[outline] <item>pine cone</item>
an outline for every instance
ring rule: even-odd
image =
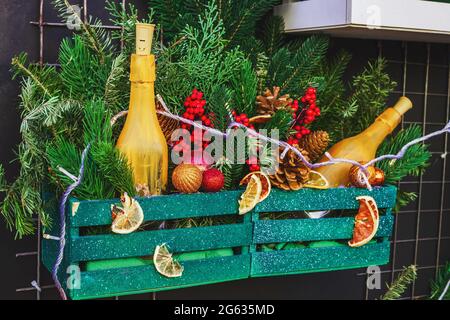
[[[180,127],[180,125],[178,121],[169,117],[162,115],[158,113],[157,116],[159,123],[164,135],[166,140],[169,143],[171,141],[171,137],[173,132]],[[157,110],[164,110],[162,106],[161,106],[159,102],[157,102]]]
[[[267,114],[272,115],[279,110],[285,109],[286,110],[290,110],[289,106],[293,101],[288,94],[279,97],[280,87],[273,87],[273,92],[269,89],[267,89],[262,96],[260,94],[257,98],[257,113],[261,115],[265,115]]]
[[[300,158],[293,150],[289,150],[283,159],[279,159],[280,163],[276,173],[269,176],[272,186],[277,187],[281,189],[286,191],[291,190],[295,191],[301,189],[306,182],[308,182],[310,169],[304,165],[303,161]],[[309,162],[308,154],[306,151],[297,146],[295,146],[305,157]],[[280,156],[282,152],[280,149]]]
[[[299,142],[299,146],[303,149],[307,151],[310,159],[310,161],[314,162],[318,160],[324,153],[327,150],[330,139],[328,133],[324,131],[315,131],[310,134],[303,137]]]

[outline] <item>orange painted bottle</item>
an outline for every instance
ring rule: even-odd
[[[373,124],[361,133],[355,136],[343,140],[335,144],[328,152],[334,158],[350,159],[360,162],[367,162],[375,158],[379,146],[385,139],[399,124],[403,115],[412,108],[412,103],[407,97],[401,97],[394,107],[386,109],[376,120]],[[336,187],[349,185],[349,171],[352,165],[345,163],[340,163],[318,168],[317,171],[324,175],[328,181],[331,188]],[[330,160],[324,155],[318,162],[324,162]]]
[[[168,178],[168,147],[157,117],[155,102],[155,92],[154,85],[156,78],[155,56],[150,53],[153,35],[154,25],[138,24],[136,28],[136,53],[132,55],[130,75],[131,86],[129,110],[125,124],[117,142],[116,146],[127,159],[133,171],[134,183],[139,194],[143,196],[158,195],[166,190]]]

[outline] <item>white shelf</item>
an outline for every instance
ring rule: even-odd
[[[289,1],[275,8],[275,14],[285,17],[285,32],[290,33],[324,33],[339,37],[362,38],[432,42],[450,43],[450,4],[418,0],[310,0],[301,2]]]

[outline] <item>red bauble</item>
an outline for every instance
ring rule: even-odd
[[[202,187],[203,191],[208,192],[217,192],[221,190],[224,186],[224,176],[221,171],[215,168],[213,168],[206,170],[203,174]]]

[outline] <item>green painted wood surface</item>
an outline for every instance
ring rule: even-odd
[[[238,200],[243,191],[223,191],[225,192],[213,193],[179,194],[171,195],[157,196],[149,198],[137,198],[145,214],[145,221],[153,221],[177,219],[196,217],[209,217],[223,215],[238,214]],[[75,214],[71,216],[72,225],[76,227],[94,226],[107,225],[111,225],[111,205],[121,203],[116,199],[111,200],[78,201],[78,208],[74,210]]]
[[[255,208],[255,212],[270,212],[335,209],[354,209],[359,205],[355,198],[362,195],[369,195],[375,198],[380,209],[394,206],[395,202],[396,187],[375,188],[372,192],[364,189],[354,188],[344,188],[321,190],[304,189],[294,192],[288,192],[274,189],[268,198]],[[179,219],[193,217],[207,217],[234,214],[238,214],[238,200],[242,194],[242,190],[226,191],[215,193],[180,194],[138,199],[145,214],[145,221]],[[77,204],[77,208],[70,209],[72,226],[77,227],[107,225],[111,225],[111,205],[119,203],[117,199],[112,200],[72,201]]]
[[[251,277],[262,276],[279,275],[304,273],[356,268],[374,265],[384,265],[389,261],[390,255],[390,241],[383,241],[385,242],[374,244],[368,244],[359,248],[353,248],[345,246],[322,248],[310,248],[265,252],[257,252],[253,253],[252,260]]]
[[[171,251],[176,253],[194,251],[204,251],[202,250],[247,246],[251,244],[252,228],[252,223],[223,225],[205,227],[137,232],[127,235],[118,235],[114,234],[90,236],[85,236],[73,238],[71,244],[71,254],[70,259],[73,261],[83,261],[107,259],[128,257],[151,256],[156,246],[166,242],[169,246]]]
[[[258,220],[254,222],[253,243],[257,244],[304,241],[333,240],[351,239],[354,227],[354,218],[334,218],[312,219],[298,219],[276,220]],[[381,217],[380,224],[376,237],[387,237],[391,236],[394,219],[395,218],[391,215]]]
[[[260,213],[271,212],[286,212],[303,211],[324,210],[347,209],[355,209],[359,207],[359,203],[355,198],[359,196],[370,196],[374,198],[379,208],[392,208],[395,204],[397,188],[391,186],[380,188],[375,188],[371,191],[359,188],[340,188],[324,190],[302,189],[296,192],[289,192],[278,190],[273,190],[268,198],[256,207],[255,211]]]
[[[73,299],[87,299],[149,292],[153,292],[214,283],[248,278],[250,271],[250,254],[228,257],[189,261],[183,262],[184,270],[183,276],[178,278],[167,278],[159,274],[156,270],[153,265],[91,272],[82,272],[81,277],[81,290],[73,290]]]

